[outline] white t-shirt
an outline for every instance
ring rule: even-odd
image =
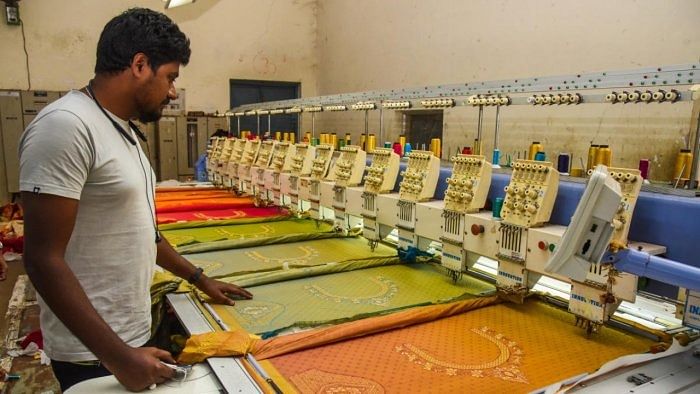
[[[50,194],[79,200],[76,222],[65,252],[65,260],[78,279],[90,301],[100,315],[122,340],[134,347],[141,346],[149,339],[151,320],[150,286],[155,265],[156,253],[154,221],[154,190],[152,169],[139,144],[133,145],[123,137],[91,98],[78,91],[71,91],[65,96],[44,108],[30,124],[22,135],[19,146],[20,164],[20,191]],[[87,361],[97,359],[62,323],[39,297],[41,326],[46,354],[53,359],[63,361]],[[109,113],[109,115],[137,140],[128,123]],[[62,278],[52,278],[59,286]]]

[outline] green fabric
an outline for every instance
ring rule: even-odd
[[[290,215],[280,215],[282,216],[260,217],[252,217],[231,219],[211,220],[180,222],[159,224],[158,227],[160,231],[174,230],[178,229],[195,228],[232,225],[259,223],[286,220],[290,219]]]
[[[379,243],[375,251],[371,250],[366,239],[359,237],[348,237],[282,244],[270,245],[253,248],[226,250],[188,254],[184,256],[196,266],[202,267],[208,276],[217,278],[248,273],[313,266],[350,261],[370,261],[378,259],[393,258],[397,256],[396,249]]]
[[[226,249],[240,247],[253,246],[281,242],[293,242],[297,240],[314,239],[315,235],[321,238],[343,236],[335,231],[332,223],[308,219],[292,219],[281,221],[262,223],[179,229],[163,231],[162,234],[179,253]],[[205,246],[192,251],[184,247],[195,244],[210,244],[214,244],[212,250]]]
[[[327,275],[305,278],[252,287],[250,281],[240,278],[235,283],[245,285],[254,296],[253,300],[238,300],[235,306],[217,306],[217,310],[230,314],[245,330],[265,336],[273,335],[281,330],[293,327],[305,327],[337,323],[390,312],[409,307],[452,301],[457,299],[482,295],[493,291],[493,285],[465,276],[456,283],[452,282],[442,267],[433,264],[417,263],[409,264],[388,265]],[[337,268],[342,264],[293,270],[310,272]],[[281,272],[268,274],[285,274]]]

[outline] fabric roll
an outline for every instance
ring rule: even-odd
[[[156,202],[174,201],[189,200],[193,200],[214,198],[235,197],[231,191],[217,189],[215,190],[193,191],[167,192],[157,192],[155,196]]]
[[[296,268],[319,266],[327,264],[336,264],[353,261],[360,261],[367,262],[383,260],[389,258],[398,261],[396,249],[382,244],[377,245],[373,252],[367,244],[367,240],[360,237],[349,237],[262,246],[254,248],[237,249],[188,254],[184,256],[193,264],[203,268],[206,275],[210,277],[221,278],[259,272],[271,272]]]
[[[247,207],[228,209],[175,212],[167,213],[157,216],[157,222],[160,230],[167,230],[218,225],[240,224],[279,220],[286,218],[290,218],[290,212],[280,207]]]
[[[218,197],[214,198],[187,200],[161,201],[163,202],[156,201],[155,205],[156,213],[160,215],[166,213],[191,211],[223,209],[249,207],[254,207],[253,197]]]

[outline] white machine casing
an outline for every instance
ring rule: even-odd
[[[277,146],[277,141],[273,140],[267,140],[262,142],[258,156],[254,164],[251,169],[251,176],[253,184],[261,191],[266,190],[265,185],[265,170],[269,168],[274,152]]]
[[[372,162],[369,168],[367,168],[367,173],[364,179],[364,189],[366,193],[379,194],[390,193],[394,188],[399,171],[400,165],[400,157],[392,150],[388,148],[374,148],[372,155]]]
[[[261,139],[256,139],[254,140],[247,140],[244,146],[240,161],[238,168],[238,177],[241,181],[246,182],[251,182],[252,179],[251,174],[251,169],[257,158],[261,145]]]
[[[350,145],[340,148],[340,156],[335,162],[327,180],[335,180],[336,185],[342,187],[353,186],[357,186],[361,183],[366,165],[366,152],[358,146]]]
[[[397,223],[399,243],[399,249],[406,249],[410,247],[419,247],[418,241],[418,237],[415,232],[416,226],[416,217],[417,203],[432,199],[436,190],[440,167],[440,159],[428,151],[412,151],[409,155],[409,160],[406,169],[403,173],[403,179],[400,185],[398,208],[398,219]],[[439,225],[440,221],[439,217],[429,219],[436,220]]]

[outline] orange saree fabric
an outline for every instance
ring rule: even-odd
[[[162,201],[156,200],[156,213],[159,214],[177,212],[213,210],[249,207],[253,207],[254,205],[252,197],[217,197],[215,198],[186,200]]]
[[[174,192],[160,192],[156,193],[156,202],[190,200],[204,199],[228,197],[234,197],[234,194],[226,190],[215,189],[215,190],[194,191]]]
[[[500,304],[486,306],[439,319],[367,335],[373,331],[367,324],[382,325],[381,319],[395,320],[397,316],[392,315],[344,324],[342,328],[332,327],[328,329],[296,334],[257,343],[254,353],[258,359],[267,358],[276,369],[302,393],[356,390],[364,392],[425,392],[524,393],[581,373],[593,371],[606,362],[619,356],[647,351],[652,341],[606,327],[588,339],[584,331],[573,325],[574,317],[567,312],[540,301],[530,299],[522,305]],[[341,329],[346,340],[338,341],[341,336],[320,343],[331,343],[321,346],[311,345],[310,337],[324,337],[334,330],[338,334]],[[461,302],[463,309],[467,303],[485,301],[480,299]],[[445,310],[435,309],[439,315],[445,315]],[[396,315],[415,313],[412,309]],[[352,335],[353,328],[359,328],[358,334]]]

